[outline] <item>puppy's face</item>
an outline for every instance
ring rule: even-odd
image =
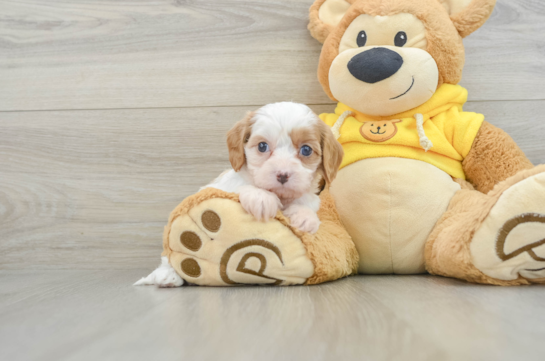
[[[228,134],[228,144],[232,166],[237,172],[245,164],[256,186],[273,192],[282,198],[297,198],[310,191],[318,178],[323,176],[327,182],[331,182],[335,176],[342,160],[343,152],[342,147],[334,138],[329,128],[307,107],[301,104],[286,102],[267,105],[238,122]]]

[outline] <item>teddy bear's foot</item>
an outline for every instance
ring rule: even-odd
[[[358,261],[355,246],[339,221],[333,201],[326,190],[324,193],[321,212],[322,225],[315,235],[303,232],[291,226],[288,219],[279,212],[275,218],[266,222],[259,221],[243,209],[236,194],[228,193],[215,189],[207,188],[194,195],[187,198],[172,212],[164,234],[163,245],[164,250],[163,254],[180,277],[189,283],[200,285],[223,286],[246,284],[287,285],[321,283],[354,273]]]
[[[501,285],[517,285],[535,283],[545,283],[545,164],[529,170],[525,170],[498,184],[488,195],[472,190],[461,190],[452,199],[448,210],[438,222],[426,245],[426,268],[430,273],[463,279],[473,282]]]
[[[250,284],[288,285],[304,283],[314,272],[314,267],[301,240],[287,226],[276,220],[266,222],[258,221],[251,215],[245,212],[239,203],[231,199],[219,198],[210,198],[195,205],[184,214],[177,217],[171,222],[168,234],[168,246],[171,251],[169,259],[171,265],[181,277],[190,283],[201,285],[227,285]]]
[[[480,227],[475,233],[470,248],[472,258],[474,266],[487,276],[501,280],[515,280],[521,277],[534,282],[541,279],[545,280],[545,171],[521,180],[504,190],[493,190],[489,196],[493,197],[501,192],[499,198]]]

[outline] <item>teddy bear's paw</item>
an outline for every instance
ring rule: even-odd
[[[183,279],[194,284],[219,286],[243,284],[259,284],[280,285],[303,284],[314,272],[314,265],[309,258],[301,240],[285,225],[276,219],[265,222],[260,222],[246,212],[238,202],[229,199],[213,198],[199,203],[186,214],[178,217],[172,223],[168,235],[168,244],[171,251],[170,264]]]
[[[545,278],[545,173],[538,173],[519,182],[504,191],[474,236],[470,248],[474,265],[483,273],[490,277],[502,280],[514,280],[520,277],[532,280]]]

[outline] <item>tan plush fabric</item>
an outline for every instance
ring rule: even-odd
[[[429,238],[425,248],[426,268],[431,274],[453,277],[472,282],[499,285],[521,285],[533,283],[545,283],[545,278],[526,279],[521,277],[514,280],[501,280],[487,276],[474,265],[470,248],[475,234],[483,224],[493,208],[500,199],[504,192],[527,178],[538,175],[545,172],[545,166],[540,166],[533,169],[521,171],[514,176],[500,183],[487,195],[480,192],[471,190],[462,190],[457,193],[452,200],[447,211],[442,216]],[[527,197],[539,196],[544,198],[544,195],[526,194]]]
[[[357,16],[364,14],[375,16],[385,16],[406,13],[412,14],[422,21],[426,28],[427,50],[435,60],[438,66],[440,78],[439,85],[443,82],[451,84],[457,84],[461,78],[465,57],[464,49],[460,35],[450,19],[448,14],[440,3],[426,0],[359,0],[354,3],[341,21],[332,31],[325,42],[321,54],[318,72],[318,78],[324,89],[331,99],[335,100],[329,88],[329,69],[338,52],[340,40],[346,29]]]
[[[523,180],[505,190],[473,237],[470,247],[473,265],[489,277],[502,280],[516,280],[520,276],[528,279],[545,278],[545,173],[540,173]]]
[[[451,18],[454,24],[461,36],[463,38],[469,35],[482,26],[488,19],[492,13],[496,3],[496,0],[472,0],[469,5],[464,7],[460,10],[460,7],[455,7],[455,12],[452,13]],[[451,2],[461,2],[466,3],[468,0],[447,0]]]
[[[321,221],[320,229],[315,235],[305,234],[301,234],[297,231],[293,232],[300,235],[303,243],[307,249],[308,255],[314,264],[314,275],[307,280],[307,284],[316,284],[334,280],[343,277],[351,275],[356,273],[359,259],[359,256],[355,246],[350,236],[343,226],[339,216],[333,199],[328,189],[326,189],[320,194],[321,201],[321,205],[318,215]]]
[[[523,153],[506,133],[484,122],[469,150],[464,153],[463,170],[470,183],[458,179],[453,181],[448,176],[440,177],[432,169],[410,170],[405,165],[379,164],[388,162],[387,158],[364,159],[345,167],[331,187],[342,220],[360,252],[359,271],[373,273],[387,273],[418,269],[419,254],[415,251],[422,247],[423,234],[430,234],[425,246],[425,267],[431,273],[485,284],[514,285],[544,282],[545,242],[543,238],[545,221],[545,166],[533,167]],[[311,9],[309,29],[317,39],[324,42],[317,77],[330,99],[346,102],[333,96],[332,87],[336,96],[343,98],[355,93],[354,84],[344,80],[346,69],[331,64],[345,63],[349,53],[338,54],[344,49],[358,48],[343,45],[342,41],[354,38],[354,30],[348,26],[357,18],[363,23],[354,23],[354,27],[368,28],[366,17],[361,15],[392,17],[398,14],[411,14],[425,26],[425,42],[419,48],[428,52],[436,62],[439,71],[438,83],[457,84],[461,78],[465,57],[462,39],[483,25],[493,11],[496,0],[353,0],[341,21],[338,12],[344,6],[330,7],[322,0],[317,0]],[[426,209],[427,193],[421,189],[429,190],[428,207],[442,206],[448,210],[433,209],[433,216],[417,213],[421,209]],[[396,182],[404,176],[412,188]],[[370,33],[378,33],[374,27]]]
[[[163,255],[168,256],[171,264],[181,277],[191,283],[202,285],[221,286],[241,284],[267,284],[271,285],[314,284],[336,279],[355,273],[358,254],[350,237],[340,223],[332,200],[327,191],[322,194],[323,203],[319,215],[322,219],[320,230],[314,235],[301,232],[291,227],[288,220],[279,212],[274,220],[267,222],[259,222],[244,211],[238,202],[238,195],[209,188],[187,198],[172,212],[164,232],[163,245]]]
[[[332,2],[337,9],[343,8],[342,3],[351,4],[356,0],[316,0],[310,8],[309,11],[309,20],[308,29],[313,37],[321,43],[323,43],[336,24],[333,22],[338,19],[332,15],[328,16],[324,19],[320,18],[321,14],[323,18],[323,5],[327,2]]]
[[[429,235],[439,218],[446,210],[451,199],[460,188],[446,173],[423,161],[392,157],[366,159],[352,164],[342,169],[331,186],[331,192],[336,202],[342,221],[357,247],[360,255],[359,272],[366,274],[413,274],[425,272],[424,259],[424,246]]]
[[[516,174],[521,170],[534,168],[532,164],[526,157],[524,153],[507,133],[485,121],[479,131],[471,149],[462,164],[467,178],[475,187],[479,191],[487,193],[498,183]]]

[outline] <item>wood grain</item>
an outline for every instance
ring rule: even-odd
[[[0,114],[0,232],[0,269],[33,268],[99,269],[153,267],[161,250],[161,234],[169,213],[182,199],[196,191],[230,166],[225,141],[226,131],[252,107],[211,107],[207,108],[126,110],[5,112]],[[535,114],[545,114],[545,101],[523,101],[519,102],[471,102],[466,109],[484,113],[490,122],[501,127],[510,133],[535,164],[545,163],[545,123],[536,121]],[[334,105],[312,106],[317,113],[333,111]]]
[[[527,361],[542,360],[542,340],[545,335],[545,317],[541,287],[499,288],[467,284],[453,280],[429,276],[358,276],[318,286],[209,288],[203,287],[187,287],[175,289],[158,289],[154,287],[134,287],[130,284],[148,270],[116,271],[0,271],[0,358],[11,361],[120,360],[350,360],[523,360]]]
[[[251,1],[205,0],[192,1],[68,0],[49,2],[38,0],[14,1],[0,0],[1,15],[0,24],[0,110],[84,109],[255,105],[284,100],[315,104],[330,103],[315,78],[321,45],[310,37],[306,28],[310,0],[255,0]],[[510,100],[545,99],[544,47],[545,7],[541,0],[500,0],[488,24],[466,40],[467,60],[462,84],[468,88],[471,100]]]
[[[160,289],[130,285],[158,264],[162,231],[169,213],[180,201],[229,167],[224,134],[246,111],[274,101],[290,100],[313,104],[315,112],[330,112],[334,108],[315,78],[320,46],[306,31],[307,9],[313,0],[101,0],[0,0],[0,360],[121,360],[389,360],[542,360],[545,317],[542,287],[493,288],[428,276],[354,277],[318,286],[274,288],[261,287]],[[535,164],[545,163],[545,90],[544,29],[545,4],[540,0],[501,0],[487,25],[466,40],[467,62],[462,83],[471,95],[466,110],[484,113],[488,121],[508,131]]]

